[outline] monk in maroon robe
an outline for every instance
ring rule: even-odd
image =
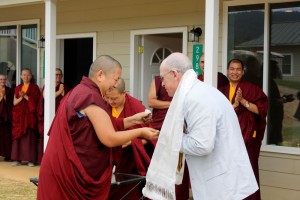
[[[153,113],[151,126],[156,129],[160,130],[161,128],[172,99],[168,94],[164,86],[162,86],[161,78],[160,76],[156,76],[152,82],[150,88],[148,95],[148,103],[149,107],[153,108]],[[175,185],[176,199],[188,199],[189,197],[189,191],[190,185],[188,169],[188,168],[185,162],[185,167],[183,179],[181,185]]]
[[[260,151],[261,146],[264,135],[266,124],[266,117],[268,109],[268,98],[260,88],[260,87],[252,83],[246,81],[242,81],[242,77],[244,73],[244,67],[243,62],[237,59],[232,59],[229,63],[227,68],[228,76],[230,83],[219,90],[232,102],[233,107],[237,114],[244,140],[248,153],[252,167],[258,183],[259,185],[259,171],[258,162]],[[245,199],[249,200],[260,200],[260,190],[259,190]]]
[[[132,140],[127,144],[124,144],[121,152],[120,157],[117,162],[115,172],[123,173],[140,175],[145,176],[147,171],[154,148],[156,141],[149,141],[142,139],[137,138]],[[110,109],[113,117],[118,118],[125,118],[131,116],[140,112],[144,112],[146,108],[139,100],[133,97],[126,93],[125,88],[125,82],[121,77],[118,81],[118,87],[113,89],[109,91],[106,97],[107,102],[109,103],[111,107]],[[112,187],[109,196],[110,200],[116,199],[117,200],[121,199],[128,191],[135,187],[136,183],[124,185],[122,186]],[[139,199],[143,196],[142,191],[145,183],[141,184],[130,193],[126,197],[126,199]],[[130,129],[138,128],[146,125],[138,125],[128,128]]]
[[[217,77],[218,81],[217,79],[217,87],[218,89],[225,85],[227,85],[229,83],[228,79],[225,75],[220,72],[218,72]],[[204,52],[200,58],[200,68],[202,72],[202,74],[197,76],[200,81],[204,81],[204,73],[205,63],[204,58],[205,60]]]
[[[28,166],[34,166],[34,162],[36,162],[37,158],[38,129],[37,124],[37,106],[39,98],[40,92],[39,87],[35,84],[31,82],[32,75],[30,69],[26,68],[23,68],[21,74],[21,79],[24,82],[15,88],[14,99],[13,115],[12,140],[13,138],[11,159],[15,161],[11,164],[16,166],[21,164],[20,161],[28,161]]]
[[[41,162],[44,150],[44,88],[43,86],[41,93],[38,105],[37,113],[38,115],[38,127],[40,136],[39,145],[39,152],[38,159],[39,163]],[[69,90],[70,90],[68,86],[61,82],[62,80],[63,74],[61,69],[57,68],[56,69],[56,76],[55,99],[55,112],[56,112],[60,103],[62,99]]]
[[[80,199],[103,200],[107,199],[110,188],[113,160],[112,147],[119,146],[126,143],[136,137],[144,137],[150,140],[157,139],[158,135],[157,131],[151,128],[142,128],[126,131],[122,131],[116,132],[115,129],[121,130],[137,124],[143,123],[149,120],[149,115],[143,112],[128,118],[115,120],[112,118],[107,105],[103,98],[102,98],[110,88],[117,87],[117,81],[121,75],[122,71],[120,63],[111,57],[106,55],[97,58],[90,67],[89,78],[83,77],[82,82],[65,96],[60,105],[49,131],[49,141],[40,168],[39,180],[37,198],[45,200],[50,199]]]
[[[13,100],[14,90],[10,88],[5,86],[6,80],[6,76],[2,74],[0,74],[0,156],[4,157],[4,161],[9,161],[11,156],[12,140],[12,114]]]

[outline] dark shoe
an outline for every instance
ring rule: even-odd
[[[4,161],[11,161],[10,157],[6,157],[5,156]]]

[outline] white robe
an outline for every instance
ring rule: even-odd
[[[187,123],[187,134],[184,134],[182,139],[181,152],[185,153],[189,171],[193,196],[195,200],[240,200],[245,198],[256,191],[258,187],[248,156],[236,114],[232,106],[223,94],[216,89],[209,85],[197,80],[185,98],[183,110],[185,119]]]

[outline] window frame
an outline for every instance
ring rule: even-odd
[[[283,68],[282,71],[282,76],[289,77],[294,75],[293,71],[294,67],[292,66],[294,66],[293,62],[294,58],[293,53],[282,53],[282,55],[287,56],[287,55],[290,56],[290,67],[289,65],[290,69],[290,73],[289,74],[285,73],[283,73]]]
[[[222,45],[222,71],[225,75],[227,72],[227,56],[228,52],[227,48],[228,40],[228,12],[230,6],[244,6],[258,4],[264,4],[264,33],[263,56],[263,66],[269,66],[269,59],[270,45],[269,41],[270,37],[270,25],[269,27],[270,21],[270,4],[277,3],[288,3],[283,0],[254,0],[250,2],[246,2],[242,0],[236,0],[234,1],[223,1],[223,24],[222,31],[223,29],[222,38],[223,38]],[[300,148],[283,146],[267,145],[267,126],[266,128],[265,135],[262,144],[261,151],[279,153],[289,154],[300,155]],[[268,85],[267,83],[268,79],[267,74],[268,76],[268,67],[264,67],[263,72],[263,91],[267,94],[268,89]],[[300,0],[289,0],[289,2],[296,2]],[[292,67],[294,65],[291,63]]]
[[[22,44],[21,27],[24,25],[36,24],[37,26],[37,40],[41,39],[40,38],[40,20],[38,19],[33,19],[29,20],[12,21],[4,22],[0,22],[0,26],[16,26],[17,39],[16,56],[16,85],[19,85],[21,82],[20,76],[21,70],[21,46]],[[41,65],[40,60],[41,52],[39,48],[37,48],[37,58],[36,84],[40,86],[40,71]]]

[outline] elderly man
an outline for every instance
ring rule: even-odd
[[[40,169],[37,199],[45,200],[50,199],[91,199],[102,200],[108,198],[111,180],[113,159],[112,147],[119,146],[137,137],[143,137],[150,140],[157,139],[158,135],[158,131],[147,127],[131,130],[117,132],[116,129],[121,130],[148,120],[149,114],[142,112],[128,118],[115,120],[113,119],[106,103],[103,98],[108,90],[117,86],[117,82],[121,75],[122,71],[120,63],[108,55],[104,55],[97,58],[90,67],[89,77],[83,77],[81,82],[71,91],[65,96],[60,105],[49,132],[49,140]]]
[[[173,53],[161,63],[160,72],[162,80],[162,84],[173,98],[161,130],[160,135],[146,177],[146,186],[143,190],[144,195],[152,199],[175,199],[174,190],[174,184],[180,184],[183,172],[183,162],[185,154],[189,171],[194,200],[240,200],[245,198],[256,191],[258,187],[254,176],[241,133],[237,117],[229,101],[215,88],[198,80],[196,74],[192,69],[192,64],[188,57],[181,53]]]
[[[229,100],[232,104],[238,118],[242,134],[252,166],[254,172],[256,177],[257,183],[259,183],[259,173],[258,162],[260,151],[261,145],[264,135],[266,123],[266,117],[268,110],[268,99],[260,87],[253,83],[247,81],[243,81],[242,78],[244,74],[244,66],[241,60],[237,59],[233,59],[229,61],[227,68],[227,72],[230,83],[226,86],[223,86],[220,90]],[[260,189],[256,193],[247,198],[247,200],[260,200]]]

